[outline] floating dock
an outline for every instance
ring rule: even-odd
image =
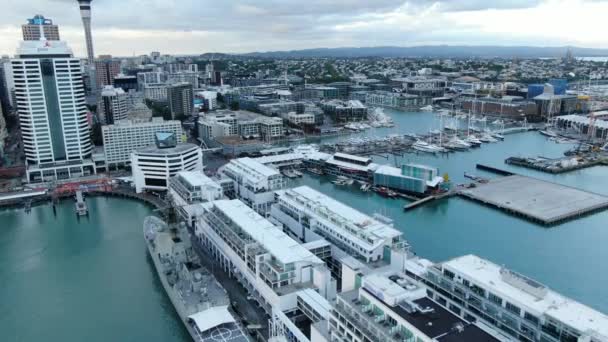
[[[554,225],[592,212],[608,209],[608,197],[574,188],[532,178],[515,175],[490,180],[487,184],[479,185],[473,188],[460,190],[459,195],[505,211],[511,214],[545,225]]]
[[[76,192],[76,199],[75,206],[76,214],[79,216],[84,216],[88,214],[88,208],[86,202],[84,201],[84,197],[82,191],[78,190]]]

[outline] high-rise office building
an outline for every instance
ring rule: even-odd
[[[27,24],[22,25],[23,40],[29,41],[34,40],[40,40],[41,36],[41,28],[43,32],[46,39],[52,41],[56,41],[60,40],[59,30],[57,25],[53,24],[52,20],[48,19],[41,15],[35,15],[33,18],[27,19]]]
[[[193,111],[193,101],[194,101],[192,84],[184,82],[172,84],[167,87],[167,98],[172,118],[174,119],[181,116],[190,116]]]
[[[95,60],[95,68],[97,85],[97,89],[102,89],[108,85],[112,85],[114,80],[116,76],[120,74],[121,70],[121,64],[119,60],[112,59],[112,56],[108,55],[103,55]]]
[[[98,112],[100,120],[104,124],[113,124],[118,121],[126,119],[129,108],[128,103],[128,94],[123,91],[122,88],[115,88],[112,86],[105,86],[101,92],[100,100],[98,106]]]
[[[11,64],[17,111],[19,115],[27,167],[27,174],[29,182],[69,178],[94,173],[94,166],[90,160],[92,147],[90,139],[81,66],[79,59],[73,57],[71,49],[63,41],[50,41],[42,39],[38,41],[22,41]]]
[[[97,91],[96,84],[93,80],[97,79],[95,75],[96,74],[95,69],[94,51],[91,30],[91,0],[77,0],[79,7],[84,29],[85,33],[85,37],[87,52],[87,57],[89,69],[89,79],[91,80],[90,84],[91,88],[91,92],[95,94]]]

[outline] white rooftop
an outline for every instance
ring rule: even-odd
[[[371,161],[371,159],[366,157],[362,157],[354,155],[342,153],[340,153],[339,152],[334,154],[334,157],[338,157],[345,158],[358,161],[364,162],[366,163]]]
[[[230,323],[234,323],[236,322],[234,318],[228,310],[228,306],[216,306],[189,316],[188,318],[192,320],[197,326],[199,331],[204,332],[222,324]]]
[[[608,316],[549,289],[544,296],[540,298],[510,284],[503,279],[500,266],[474,255],[464,255],[441,264],[467,279],[502,297],[506,300],[521,307],[525,310],[538,316],[543,314],[562,322],[584,333],[589,332],[592,337],[594,332],[601,340],[608,340]]]
[[[275,163],[289,161],[300,160],[304,159],[304,155],[303,155],[299,153],[285,153],[287,154],[270,155],[254,158],[254,160],[259,162],[263,164]]]
[[[192,186],[201,186],[209,185],[219,187],[219,186],[215,181],[208,177],[201,171],[179,171],[176,176],[182,177],[186,182]]]
[[[30,41],[21,41],[16,53],[18,59],[22,55],[69,55],[71,58],[73,55],[72,50],[68,46],[66,42],[62,41],[34,40]]]
[[[267,182],[268,178],[281,175],[278,170],[263,164],[256,160],[247,157],[245,158],[233,159],[222,168],[230,170],[242,177],[250,183],[255,184],[259,184],[264,187],[268,186]]]
[[[381,222],[348,206],[307,186],[301,186],[286,191],[294,194],[302,200],[308,201],[311,206],[306,206],[311,210],[319,210],[326,211],[340,218],[343,222],[351,224],[351,228],[355,228],[367,236],[373,235],[379,238],[394,238],[402,235],[402,233],[394,228]],[[351,232],[345,232],[351,235]]]
[[[298,262],[305,262],[322,264],[323,262],[301,245],[286,234],[280,229],[239,200],[221,200],[213,202],[215,206],[229,217],[244,231],[256,241],[262,245],[265,249],[283,264]]]
[[[323,317],[329,317],[330,312],[333,306],[322,296],[316,291],[310,288],[308,288],[298,292],[297,294],[302,300],[308,304],[318,313]]]

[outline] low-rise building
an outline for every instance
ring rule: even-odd
[[[188,143],[182,144],[178,144],[175,134],[169,133],[156,133],[156,145],[146,147],[133,151],[131,155],[131,164],[133,181],[135,185],[136,192],[139,193],[145,190],[158,191],[164,191],[168,189],[169,183],[169,179],[173,177],[180,171],[199,171],[203,169],[202,150],[196,145]]]
[[[415,109],[432,104],[432,97],[426,96],[422,96],[411,94],[390,92],[386,91],[365,92],[365,101],[366,105],[401,109]]]
[[[608,316],[553,291],[544,285],[525,276],[474,255],[466,255],[429,267],[423,278],[429,289],[430,298],[469,322],[480,321],[504,335],[506,340],[531,341],[576,341],[599,342],[608,340]]]
[[[188,225],[192,225],[196,214],[196,204],[218,200],[224,198],[222,186],[206,175],[201,171],[181,171],[169,180],[169,194],[180,216]]]
[[[367,119],[368,108],[359,101],[353,100],[346,101],[338,100],[322,101],[319,106],[325,113],[331,117],[333,121],[338,122],[363,121]]]
[[[377,274],[362,277],[360,288],[340,293],[333,308],[329,323],[330,340],[359,342],[386,341],[446,342],[496,342],[501,341],[475,324],[467,321],[450,312],[426,296],[426,289],[417,283],[394,274],[386,276]]]
[[[275,191],[284,188],[286,184],[285,180],[278,170],[265,165],[251,158],[240,158],[232,160],[217,171],[221,179],[230,179],[233,183],[233,192],[227,195],[233,198],[238,198],[259,213],[266,216],[270,210],[271,205],[275,200]]]
[[[294,112],[290,112],[289,114],[288,112],[287,118],[290,123],[294,125],[314,125],[315,123],[315,116],[314,114],[306,113],[299,114]]]
[[[390,264],[391,248],[404,245],[402,233],[388,224],[379,221],[362,213],[307,186],[301,186],[296,188],[277,191],[277,202],[272,206],[271,217],[288,229],[301,240],[307,242],[324,238],[350,255],[364,262],[369,263],[384,260]]]
[[[336,285],[328,269],[321,260],[258,213],[239,200],[220,200],[199,205],[201,214],[196,223],[195,233],[198,240],[219,262],[226,272],[237,278],[250,294],[268,314],[292,311],[298,307],[298,296],[303,289],[316,289],[322,298],[331,299],[335,297]]]
[[[150,121],[138,122],[130,120],[119,121],[112,125],[106,125],[102,126],[102,136],[106,161],[108,167],[117,166],[125,166],[131,161],[131,153],[135,150],[154,145],[156,133],[165,132],[173,133],[180,141],[183,134],[180,121],[174,120],[166,121],[161,118],[154,118]]]

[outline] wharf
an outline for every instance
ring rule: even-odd
[[[456,194],[453,190],[437,195],[431,195],[417,200],[413,202],[409,203],[404,206],[404,211],[407,211],[422,205],[428,202],[441,199],[452,196]]]
[[[531,221],[545,225],[554,225],[597,211],[608,209],[608,197],[593,193],[553,183],[518,175],[513,175],[490,180],[487,184],[479,184],[473,188],[459,190],[458,194],[464,197],[505,211],[511,214],[525,218]]]
[[[476,168],[480,170],[491,172],[500,175],[505,176],[509,176],[514,175],[514,173],[504,170],[490,166],[482,164],[476,164]]]
[[[518,166],[553,174],[559,174],[563,173],[600,165],[608,165],[608,160],[599,158],[595,159],[587,159],[579,160],[575,163],[569,162],[573,159],[572,157],[559,159],[539,158],[530,158],[510,157],[505,160],[506,164]]]

